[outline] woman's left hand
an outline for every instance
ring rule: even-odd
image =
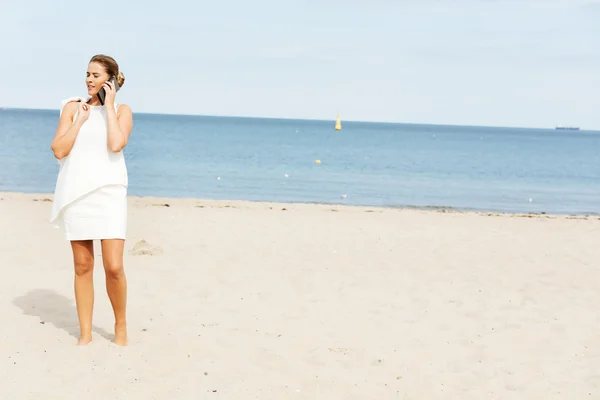
[[[106,81],[103,86],[104,89],[106,93],[105,99],[104,104],[105,102],[105,106],[114,106],[116,91],[112,82],[110,81]]]

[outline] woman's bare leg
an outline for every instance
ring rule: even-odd
[[[122,346],[126,346],[128,341],[127,338],[126,313],[127,291],[127,283],[123,263],[124,240],[120,239],[105,239],[101,241],[102,245],[102,254],[106,277],[106,284],[108,295],[112,305],[115,318],[115,343]]]
[[[94,301],[93,270],[94,265],[93,240],[84,240],[82,241],[71,241],[71,245],[73,253],[75,275],[74,280],[74,285],[76,304],[80,328],[80,338],[77,345],[86,345],[92,341],[92,320]]]

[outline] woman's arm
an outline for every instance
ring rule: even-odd
[[[106,107],[108,137],[107,142],[109,149],[114,152],[120,152],[126,145],[133,127],[132,116],[132,111],[130,107],[125,104],[119,105],[118,114],[113,107]]]
[[[59,120],[59,122],[56,133],[51,145],[51,149],[56,159],[60,160],[69,155],[70,152],[74,144],[80,129],[89,116],[89,108],[84,110],[84,103],[70,102],[64,108]],[[78,117],[74,122],[73,118],[79,107]]]

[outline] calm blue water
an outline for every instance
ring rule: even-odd
[[[381,206],[433,206],[517,212],[571,213],[575,214],[600,213],[600,133],[596,132],[344,122],[341,133],[333,129],[333,121],[287,120],[135,114],[134,129],[126,151],[130,182],[129,194],[138,196],[191,197],[214,199],[237,199],[294,202],[310,202]],[[58,118],[58,111],[16,110],[0,110],[0,191],[53,192],[58,166],[50,150]]]

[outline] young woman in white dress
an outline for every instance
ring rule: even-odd
[[[128,179],[126,166],[122,150],[127,144],[132,127],[132,112],[129,106],[115,104],[116,89],[109,79],[115,77],[119,86],[123,86],[124,78],[114,58],[104,55],[96,55],[89,61],[86,78],[88,97],[68,99],[64,102],[57,129],[51,148],[60,165],[56,186],[50,222],[63,228],[64,233],[72,248],[74,265],[74,289],[80,328],[80,338],[77,345],[85,345],[92,341],[92,319],[94,300],[93,276],[94,258],[93,240],[100,240],[108,295],[115,315],[115,344],[127,345],[126,311],[127,283],[123,264],[124,242],[126,237],[127,215],[127,193]],[[99,101],[98,93],[102,87],[106,92],[104,105]]]

